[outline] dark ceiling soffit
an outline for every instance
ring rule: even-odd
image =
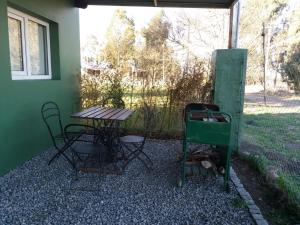
[[[86,0],[75,0],[74,2],[74,6],[79,8],[83,8],[83,9],[87,8],[88,4],[88,1]]]
[[[207,0],[206,2],[202,1],[191,1],[179,0],[181,1],[176,0],[172,1],[164,0],[159,0],[158,3],[158,7],[173,7],[194,8],[230,8],[231,5],[235,0],[224,1],[224,3],[216,3],[210,2]],[[75,0],[75,7],[82,8],[87,8],[88,5],[99,5],[120,6],[137,6],[154,7],[154,3],[153,1],[139,0],[132,1],[128,0],[129,1],[123,0]]]

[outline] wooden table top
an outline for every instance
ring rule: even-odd
[[[123,121],[127,119],[134,111],[134,110],[118,108],[112,108],[95,106],[84,110],[83,111],[72,114],[71,117],[75,118],[88,119],[107,120],[114,120]]]

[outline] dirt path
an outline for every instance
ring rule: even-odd
[[[267,105],[278,106],[283,107],[287,107],[300,106],[300,97],[299,95],[289,94],[285,94],[283,95],[267,95],[266,98]],[[245,103],[251,103],[264,104],[264,97],[263,92],[258,92],[254,93],[246,93],[245,96]]]

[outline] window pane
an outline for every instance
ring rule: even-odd
[[[23,71],[24,69],[23,55],[22,46],[22,26],[21,21],[10,17],[8,17],[8,21],[9,39],[10,54],[11,66],[11,70],[14,71]]]
[[[48,63],[47,54],[48,56],[47,49],[47,31],[45,26],[29,20],[28,23],[28,38],[30,57],[31,74],[34,75],[48,75],[48,68],[47,61]]]

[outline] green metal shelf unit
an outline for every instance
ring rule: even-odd
[[[224,184],[225,188],[229,191],[229,180],[230,164],[232,152],[231,139],[231,129],[232,121],[231,117],[228,113],[215,111],[205,110],[190,110],[187,114],[185,120],[185,128],[183,144],[183,155],[181,163],[181,176],[179,182],[179,187],[185,182],[186,178],[187,157],[189,152],[189,144],[193,143],[200,144],[204,144],[220,146],[226,146],[225,163]],[[205,120],[200,120],[193,115],[196,113],[204,115]],[[218,120],[215,118],[222,118],[222,120]]]

